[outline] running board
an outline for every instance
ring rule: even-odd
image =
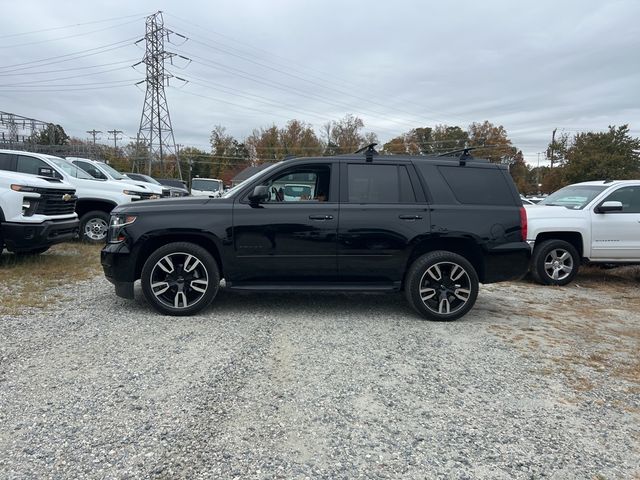
[[[400,290],[400,285],[390,284],[293,284],[276,284],[270,283],[268,284],[249,284],[227,285],[226,289],[233,291],[268,291],[277,292],[292,291],[301,292],[316,291],[339,292],[396,292]]]

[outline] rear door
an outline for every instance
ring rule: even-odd
[[[408,259],[409,245],[417,236],[428,234],[430,227],[429,213],[421,187],[417,183],[413,165],[409,162],[396,162],[382,163],[354,160],[341,162],[341,186],[340,219],[338,230],[338,269],[341,282],[353,283],[376,283],[382,286],[400,286]]]

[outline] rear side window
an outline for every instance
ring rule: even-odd
[[[13,155],[2,153],[0,153],[0,170],[10,170],[11,168],[11,162]]]
[[[378,203],[382,204],[405,203],[414,203],[416,200],[409,176],[405,166],[365,164],[348,164],[348,203]]]
[[[502,173],[502,171],[494,168],[454,167],[441,166],[438,169],[451,189],[456,199],[462,204],[479,205],[514,205],[514,201],[512,192]]]

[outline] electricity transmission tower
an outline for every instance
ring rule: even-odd
[[[187,58],[165,50],[165,41],[171,43],[170,37],[172,34],[182,38],[186,41],[186,37],[164,27],[162,12],[158,11],[146,18],[146,32],[145,37],[137,42],[145,41],[145,54],[142,60],[135,65],[146,64],[146,79],[137,84],[146,83],[146,93],[137,139],[136,153],[134,161],[134,170],[138,169],[137,161],[142,155],[146,155],[148,175],[151,175],[152,163],[158,161],[160,168],[164,172],[164,161],[169,155],[174,157],[179,177],[182,178],[181,170],[169,113],[164,87],[169,85],[170,78],[186,81],[165,71],[165,61],[171,61],[176,56],[188,60]],[[146,148],[146,152],[141,151]]]

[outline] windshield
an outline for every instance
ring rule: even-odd
[[[126,177],[112,167],[106,164],[102,163],[101,162],[100,167],[113,177],[114,179],[119,180],[127,179],[127,177]]]
[[[140,174],[141,177],[148,183],[156,184],[157,185],[161,185],[158,181],[148,175]]]
[[[52,157],[48,157],[49,160],[69,175],[76,178],[85,179],[96,180],[96,179],[81,169],[70,163],[64,160]]]
[[[570,209],[582,209],[589,203],[599,194],[608,187],[605,185],[572,185],[563,188],[553,193],[540,202],[538,205],[559,206],[563,206]]]
[[[229,198],[235,194],[239,190],[250,183],[254,180],[259,176],[270,171],[279,165],[279,162],[273,164],[266,168],[257,172],[253,175],[232,188],[225,192],[222,198]]]
[[[222,181],[215,179],[202,179],[196,178],[192,180],[192,189],[203,191],[210,191],[214,192],[218,191],[222,189]]]

